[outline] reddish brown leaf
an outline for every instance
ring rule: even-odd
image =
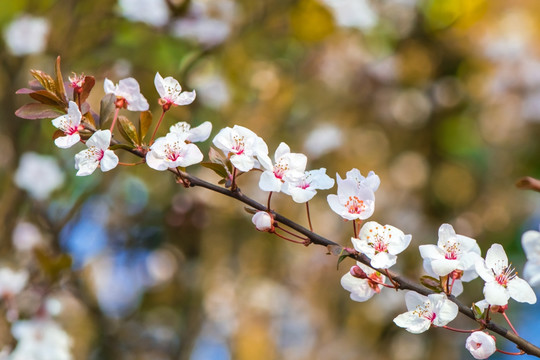
[[[26,104],[19,108],[15,113],[16,116],[26,119],[36,120],[39,119],[51,119],[66,114],[66,113],[53,106],[44,104],[36,103],[29,103],[31,104]]]

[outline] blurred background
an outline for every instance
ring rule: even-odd
[[[0,246],[2,266],[30,269],[30,283],[19,296],[21,318],[33,317],[38,302],[53,296],[63,308],[56,319],[73,340],[70,351],[74,359],[217,359],[449,359],[472,358],[464,348],[465,335],[437,329],[415,336],[392,324],[393,317],[405,311],[403,295],[386,289],[366,303],[354,303],[338,281],[353,263],[347,259],[336,271],[337,258],[326,254],[324,247],[294,245],[255,230],[243,205],[201,189],[184,189],[170,176],[142,165],[76,178],[73,156],[79,149],[58,150],[51,139],[54,129],[50,122],[18,119],[13,112],[30,99],[14,92],[31,81],[30,68],[53,73],[55,58],[61,55],[64,80],[73,72],[96,76],[96,86],[88,102],[98,111],[105,76],[115,82],[131,75],[138,80],[156,118],[161,114],[153,79],[156,72],[177,78],[185,89],[198,91],[195,104],[169,110],[159,134],[178,121],[213,122],[212,138],[223,126],[244,125],[264,138],[272,154],[282,140],[295,152],[307,153],[309,169],[325,167],[331,177],[357,167],[364,174],[373,169],[382,179],[372,220],[397,226],[414,239],[393,269],[417,279],[423,272],[417,245],[437,242],[437,230],[441,223],[451,223],[458,233],[476,238],[484,254],[492,243],[502,243],[519,273],[525,259],[519,240],[524,230],[537,229],[540,218],[538,195],[515,188],[516,180],[525,175],[540,177],[540,2],[533,0],[259,0],[1,0],[0,16]],[[335,193],[335,188],[320,192],[310,204],[316,233],[350,247],[351,228],[326,205],[326,194]],[[540,345],[538,307],[512,304],[509,313],[522,337]],[[279,193],[273,197],[273,208],[306,226],[305,208]],[[241,176],[238,184],[246,194],[263,203],[267,195],[258,189],[258,173]],[[483,299],[481,280],[465,285],[464,303]],[[187,170],[214,183],[220,180],[213,172],[195,165]],[[14,346],[7,320],[0,320],[0,342]],[[452,326],[470,329],[476,324],[460,316]],[[137,159],[123,153],[120,161],[133,162]],[[135,121],[138,113],[121,112]],[[210,140],[200,145],[207,154]],[[498,346],[513,352],[511,344]]]

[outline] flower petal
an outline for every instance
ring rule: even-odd
[[[503,286],[498,283],[494,281],[489,281],[491,282],[486,282],[483,291],[486,301],[491,305],[506,305],[510,296],[507,290]]]
[[[113,169],[118,165],[119,159],[117,155],[111,150],[105,150],[104,153],[102,160],[101,158],[100,166],[102,171],[105,172],[109,171]]]
[[[93,147],[94,146],[101,150],[107,150],[110,145],[111,138],[111,134],[110,130],[97,130],[88,140],[85,144],[89,147]]]
[[[530,260],[540,261],[540,232],[531,230],[525,232],[522,236],[522,246],[526,255],[527,259]]]
[[[201,142],[207,140],[212,130],[212,125],[209,121],[205,121],[205,122],[198,126],[189,130],[187,140],[191,141],[192,142]]]
[[[508,265],[508,259],[503,247],[499,244],[493,244],[488,250],[486,254],[485,261],[487,267],[494,270],[498,274],[503,272]]]
[[[524,280],[516,276],[508,282],[507,287],[509,295],[515,300],[519,302],[525,302],[531,304],[536,303],[537,299],[535,294],[533,290],[529,284]]]
[[[80,137],[79,133],[75,133],[71,135],[62,136],[55,139],[54,142],[57,147],[65,149],[65,148],[69,148],[76,144],[80,141]]]
[[[525,279],[526,279],[532,287],[540,285],[540,263],[532,262],[533,261],[529,261],[525,264],[523,274]]]
[[[396,325],[403,328],[412,333],[417,334],[427,331],[431,327],[431,323],[428,319],[419,316],[411,311],[404,313],[399,315],[393,320]]]
[[[282,183],[280,179],[276,178],[273,172],[268,171],[264,171],[261,175],[259,182],[259,186],[261,190],[265,191],[280,192],[283,183]]]
[[[187,105],[191,104],[195,99],[196,97],[196,93],[194,89],[193,91],[189,92],[185,91],[183,92],[177,97],[176,98],[174,102],[175,104],[180,106]]]

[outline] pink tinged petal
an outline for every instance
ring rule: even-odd
[[[524,280],[516,276],[508,282],[507,287],[509,295],[515,300],[519,302],[523,302],[527,303],[532,304],[536,303],[537,299],[535,294],[530,285]]]
[[[177,105],[182,106],[191,104],[195,99],[196,97],[196,93],[194,89],[193,91],[189,92],[186,91],[181,93],[179,96],[177,96],[174,102]]]
[[[90,137],[86,143],[87,147],[95,147],[102,150],[107,150],[110,145],[111,138],[111,134],[110,130],[98,130]]]
[[[540,285],[540,263],[537,263],[529,261],[525,264],[523,274],[525,279],[528,281],[531,286],[536,286]]]
[[[315,190],[309,189],[304,189],[297,187],[292,187],[289,192],[292,197],[292,199],[297,203],[304,203],[310,200],[315,196],[317,192]]]
[[[155,150],[150,150],[146,155],[146,161],[147,165],[153,169],[160,171],[163,171],[168,169],[168,163],[166,163],[163,157],[158,155]]]
[[[72,125],[77,127],[80,123],[82,118],[82,115],[76,103],[72,101],[69,102],[68,112],[68,116]]]
[[[531,230],[525,232],[522,236],[522,246],[528,260],[534,260],[540,262],[540,232]]]
[[[179,157],[174,166],[180,166],[185,167],[199,163],[203,160],[204,156],[200,150],[196,145],[192,144],[186,144],[182,151],[182,155]]]
[[[266,191],[280,192],[283,183],[282,183],[280,179],[276,178],[273,172],[268,171],[264,171],[261,175],[259,182],[259,186],[261,190]]]
[[[167,94],[164,87],[163,82],[164,81],[161,75],[157,72],[154,79],[154,84],[158,93],[160,97],[160,98],[164,98]]]
[[[100,165],[102,171],[105,172],[109,171],[113,169],[118,165],[119,159],[115,153],[111,150],[105,150],[105,151],[101,160]]]
[[[428,330],[431,326],[431,321],[423,317],[419,316],[415,313],[412,310],[403,314],[398,315],[393,321],[398,326],[404,328],[408,331],[414,334],[422,333]]]
[[[55,139],[54,142],[57,147],[65,149],[65,148],[69,148],[74,145],[78,143],[80,141],[80,137],[79,133],[76,133],[72,135],[62,136]]]
[[[397,261],[397,256],[385,252],[381,252],[376,254],[371,258],[371,265],[376,268],[385,269],[386,269],[394,265]]]
[[[259,211],[254,214],[252,218],[252,222],[256,227],[257,230],[262,231],[270,231],[273,227],[273,220],[269,213],[264,211]]]
[[[487,267],[494,270],[496,274],[500,274],[508,265],[508,259],[506,254],[503,248],[500,244],[493,244],[488,250],[486,254],[485,263]]]
[[[105,77],[104,84],[104,92],[107,94],[111,93],[115,93],[116,91],[116,87],[112,81],[106,78]]]
[[[241,155],[235,155],[231,156],[230,160],[234,167],[241,171],[246,172],[254,168],[255,162],[254,158],[243,154]]]
[[[491,305],[506,305],[510,296],[506,288],[495,281],[485,282],[483,292],[486,301]]]
[[[466,340],[466,348],[471,354],[475,359],[487,359],[496,352],[496,343],[494,338],[488,334],[484,332],[480,331],[476,331],[471,334]]]
[[[191,141],[192,142],[201,142],[207,140],[212,130],[212,124],[208,121],[207,121],[196,127],[189,130],[188,133],[187,140]]]
[[[369,286],[368,280],[364,279],[360,279],[353,276],[348,271],[341,279],[341,284],[344,289],[351,292],[350,297],[353,301],[362,302],[369,300],[376,292]]]

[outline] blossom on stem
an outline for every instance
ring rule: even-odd
[[[29,275],[26,270],[16,271],[9,268],[0,268],[0,298],[6,298],[11,297],[19,293],[26,286],[28,279]]]
[[[98,130],[90,137],[86,143],[88,149],[82,151],[75,155],[75,167],[78,171],[76,175],[79,176],[86,176],[92,174],[99,166],[103,172],[111,170],[117,166],[119,161],[118,157],[113,151],[108,149],[111,141],[111,134],[110,130]]]
[[[496,347],[495,338],[485,332],[481,331],[475,331],[466,339],[466,343],[465,347],[471,354],[475,359],[485,359],[489,358],[492,354],[496,352]]]
[[[259,182],[259,187],[264,191],[280,192],[285,181],[295,181],[299,180],[303,177],[307,161],[307,157],[303,154],[299,153],[291,153],[290,148],[286,143],[282,142],[275,151],[275,166],[270,162],[262,161],[261,164],[266,170],[261,175]]]
[[[351,293],[350,297],[353,301],[362,302],[369,300],[374,295],[380,292],[382,285],[386,281],[386,277],[379,272],[357,261],[357,265],[351,267],[350,271],[341,277],[341,284],[343,288]]]
[[[344,181],[348,180],[352,180],[356,182],[358,187],[366,187],[370,189],[374,192],[377,191],[380,184],[380,180],[379,176],[372,171],[368,173],[367,177],[364,177],[358,169],[354,168],[346,173],[346,178],[342,179],[337,173],[337,180],[338,186]]]
[[[106,94],[113,93],[119,101],[117,101],[117,107],[125,107],[131,111],[145,111],[149,109],[149,105],[145,97],[141,94],[138,82],[134,78],[128,77],[130,78],[123,79],[116,85],[110,80],[106,78],[104,82],[104,90]]]
[[[526,302],[532,304],[536,302],[536,295],[528,283],[514,274],[514,269],[508,263],[508,259],[503,247],[499,244],[493,244],[487,252],[485,260],[482,259],[476,263],[476,271],[485,282],[483,291],[486,301],[491,305],[506,305],[510,297],[519,302]]]
[[[390,267],[396,263],[397,259],[397,255],[407,248],[411,241],[412,236],[404,234],[401,230],[390,225],[381,225],[373,221],[371,221],[364,224],[360,231],[359,238],[351,238],[354,248],[358,251],[363,253],[371,259],[371,266],[378,268],[385,269]]]
[[[229,157],[232,164],[240,171],[246,172],[259,166],[261,162],[268,164],[272,162],[268,156],[268,148],[264,140],[248,129],[236,124],[233,128],[227,127],[221,130],[213,139],[213,144],[218,148],[223,151],[225,155]]]
[[[55,145],[61,148],[68,148],[72,146],[80,141],[80,137],[79,132],[82,128],[81,124],[82,115],[76,103],[70,100],[68,107],[68,114],[60,116],[52,120],[53,126],[64,132],[64,136],[61,136],[55,139]]]
[[[295,181],[286,181],[281,190],[286,194],[291,195],[293,200],[298,203],[305,203],[313,198],[319,189],[324,190],[332,188],[334,185],[334,179],[330,178],[326,173],[326,168],[317,169],[317,170],[306,171],[302,177]]]
[[[375,197],[373,190],[366,186],[359,186],[356,181],[350,179],[340,180],[338,174],[338,185],[337,194],[331,194],[327,196],[328,203],[332,210],[342,217],[347,220],[356,220],[354,219],[364,220],[370,217],[374,213]]]
[[[258,231],[269,232],[273,231],[274,229],[274,221],[272,215],[265,211],[258,211],[252,216],[252,221]]]
[[[472,280],[478,276],[475,269],[475,263],[481,259],[480,254],[480,249],[475,239],[456,234],[453,228],[450,224],[442,224],[439,229],[439,237],[437,245],[423,245],[419,246],[420,253],[424,261],[424,269],[430,274],[434,274],[437,276],[444,276],[449,274],[455,270],[461,270],[463,274],[460,279],[463,281],[468,281]]]
[[[187,133],[170,132],[164,137],[158,138],[150,148],[150,150],[146,156],[146,163],[153,169],[161,171],[167,170],[168,168],[185,167],[201,162],[203,159],[203,155],[199,148],[194,144],[190,143],[186,143]]]
[[[52,359],[59,360],[71,360],[73,356],[69,353],[72,345],[72,340],[68,334],[55,322],[48,318],[37,318],[35,319],[18,321],[14,323],[11,330],[14,338],[18,340],[17,346],[10,355],[9,360],[25,360],[29,359],[42,360],[48,360]]]
[[[399,315],[393,320],[396,325],[403,328],[412,333],[417,334],[427,331],[432,325],[437,326],[444,326],[454,319],[455,319],[458,313],[458,306],[453,302],[447,299],[446,294],[431,294],[426,297],[415,292],[411,291],[406,293],[405,298],[407,308],[409,311]]]
[[[184,122],[179,122],[175,124],[170,127],[170,132],[179,134],[181,136],[185,136],[187,142],[201,142],[207,140],[210,135],[212,128],[212,124],[208,121],[207,121],[196,127],[192,128],[188,123]]]
[[[195,99],[196,95],[195,91],[188,92],[186,91],[182,92],[182,88],[178,81],[172,77],[168,77],[164,78],[157,72],[155,76],[154,82],[156,89],[160,96],[160,105],[163,105],[164,110],[168,110],[172,106],[179,106],[191,104]]]
[[[524,278],[528,281],[531,286],[536,286],[540,284],[540,232],[532,230],[525,232],[522,236],[522,246],[526,255],[527,261],[524,267],[523,274]]]

